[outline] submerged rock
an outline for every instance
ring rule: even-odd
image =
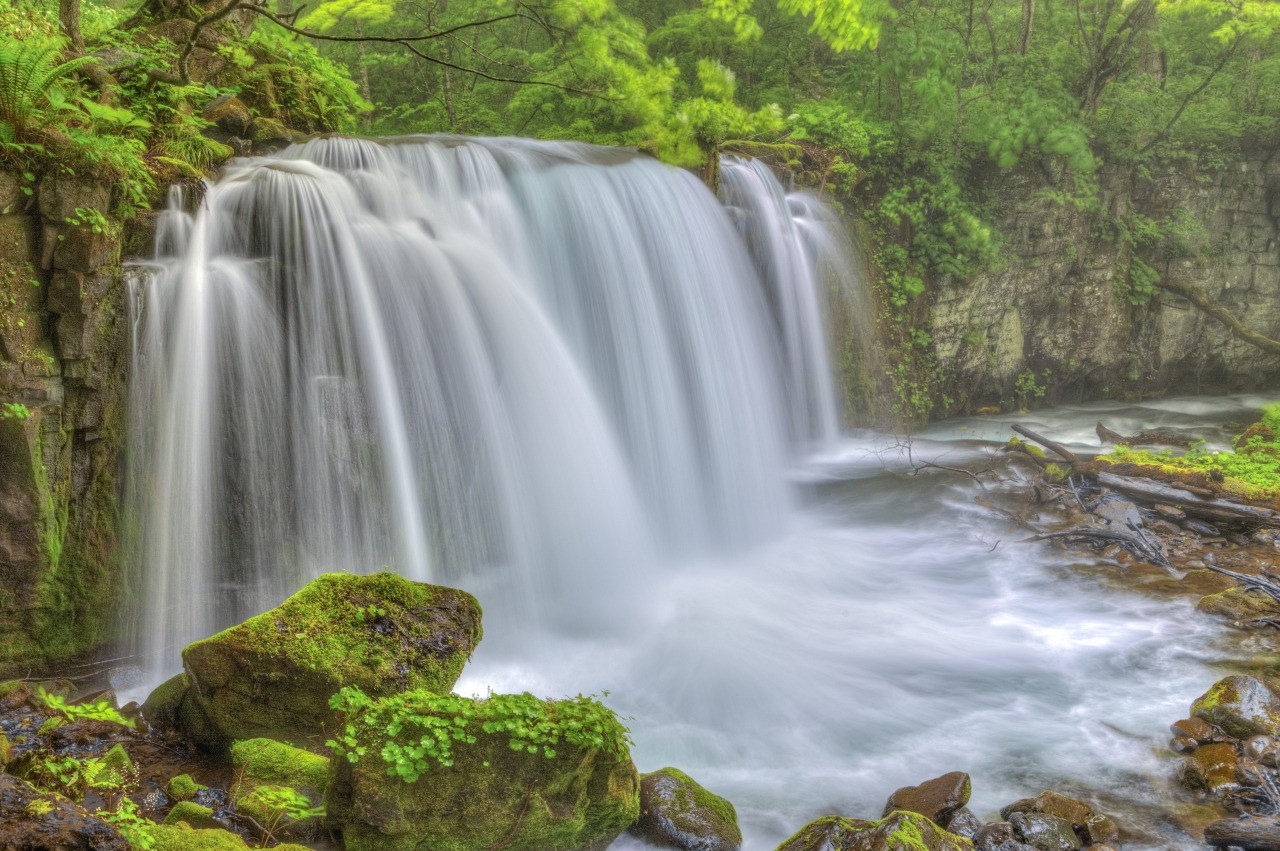
[[[1280,736],[1280,697],[1263,681],[1251,676],[1229,676],[1219,681],[1192,704],[1192,715],[1209,723],[1234,738],[1245,739],[1257,735]]]
[[[190,644],[182,653],[191,686],[183,703],[193,700],[210,727],[206,737],[216,734],[226,740],[267,738],[303,746],[322,742],[334,719],[328,698],[344,686],[355,686],[375,697],[419,688],[446,694],[452,687],[481,636],[480,607],[470,594],[454,589],[414,582],[387,572],[372,575],[328,574],[316,579],[278,607],[209,638]]]
[[[83,807],[60,796],[42,792],[24,781],[0,772],[0,851],[130,851],[130,846],[116,828],[89,814]]]
[[[1253,620],[1280,615],[1280,604],[1270,597],[1260,592],[1236,586],[1201,598],[1196,607],[1198,611],[1227,619],[1239,625],[1243,625]]]
[[[920,814],[898,811],[877,822],[834,816],[823,817],[808,824],[778,847],[777,851],[970,851],[975,847],[969,840],[947,832]]]
[[[921,814],[939,826],[947,827],[953,815],[968,803],[972,789],[969,775],[963,772],[951,772],[915,786],[904,787],[897,790],[891,795],[882,813],[882,817],[896,811],[906,811]]]
[[[741,846],[742,838],[735,809],[729,801],[708,791],[687,775],[675,768],[665,768],[641,776],[640,795],[640,816],[629,832],[646,839],[651,845],[694,851],[734,851]]]
[[[345,851],[485,851],[493,847],[514,851],[605,848],[640,815],[639,776],[630,758],[626,730],[609,710],[590,698],[546,702],[529,695],[495,695],[483,700],[418,691],[375,700],[345,692],[346,725],[339,737],[344,754],[335,756],[325,801],[330,826],[343,830]]]

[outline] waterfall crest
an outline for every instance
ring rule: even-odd
[[[837,240],[815,238],[811,204],[793,204],[767,168],[748,160],[726,159],[720,200],[688,174],[639,155],[581,144],[416,136],[398,140],[316,139],[271,157],[233,161],[191,217],[176,205],[163,215],[154,258],[132,295],[134,337],[126,528],[145,614],[137,619],[137,650],[154,670],[173,670],[183,644],[270,607],[319,571],[392,569],[408,576],[513,595],[530,618],[571,629],[611,618],[611,608],[654,566],[750,546],[779,534],[792,508],[785,472],[797,457],[835,439],[837,418],[823,326],[821,273]]]

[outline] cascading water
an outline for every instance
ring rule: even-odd
[[[208,192],[194,220],[176,209],[166,212],[155,261],[135,297],[135,363],[129,506],[145,609],[137,645],[149,665],[171,670],[183,644],[272,605],[321,570],[391,568],[414,578],[460,584],[517,599],[524,616],[572,630],[615,620],[619,602],[654,564],[756,544],[781,532],[792,501],[783,474],[798,452],[833,440],[836,421],[822,327],[820,270],[833,243],[805,235],[829,226],[812,215],[793,216],[781,187],[763,166],[742,161],[726,163],[723,206],[690,175],[634,154],[567,143],[417,137],[385,143],[335,138],[292,147],[276,158],[237,161]]]
[[[562,143],[426,138],[377,143],[346,139],[313,140],[273,158],[235,161],[190,218],[174,208],[163,218],[156,257],[134,289],[134,367],[127,527],[145,608],[132,619],[152,680],[176,668],[183,643],[273,605],[318,571],[392,569],[473,590],[485,607],[485,637],[457,689],[559,695],[610,690],[608,705],[630,718],[641,770],[677,765],[738,806],[749,851],[766,850],[810,819],[830,812],[874,818],[893,788],[958,769],[974,775],[974,811],[991,819],[1000,805],[1047,788],[1090,796],[1162,847],[1195,844],[1163,821],[1161,738],[1216,675],[1203,661],[1216,627],[1183,604],[1126,595],[1067,568],[1082,557],[1021,543],[1001,518],[974,506],[972,481],[918,476],[881,438],[837,433],[820,309],[834,280],[852,275],[833,225],[816,200],[785,193],[758,163],[726,160],[719,202],[689,175],[627,153]],[[1130,432],[1193,414],[1194,402],[1156,406],[1038,413],[1027,424],[1078,444],[1099,418]],[[1008,422],[981,418],[918,434],[913,455],[953,466],[984,464],[984,440],[1004,441]]]

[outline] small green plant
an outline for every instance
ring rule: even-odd
[[[64,62],[60,61],[64,48],[63,40],[55,38],[33,37],[21,40],[6,38],[0,42],[0,124],[6,124],[16,136],[28,132],[40,122],[43,108],[59,98],[58,82],[94,60],[87,58],[79,58]]]
[[[25,420],[31,415],[31,411],[26,405],[19,403],[5,403],[0,409],[0,419]]]
[[[1016,380],[1014,389],[1018,399],[1020,407],[1027,407],[1032,401],[1043,398],[1047,391],[1047,386],[1039,381],[1035,373],[1031,370],[1026,370],[1019,374]],[[1044,380],[1047,384],[1051,374],[1047,370],[1044,374]]]
[[[150,851],[156,847],[157,841],[154,832],[156,824],[139,813],[137,804],[127,796],[122,796],[115,810],[101,810],[96,812],[95,816],[115,826],[124,837],[133,851]]]
[[[513,695],[491,695],[484,699],[415,691],[375,700],[357,688],[345,687],[331,699],[330,706],[348,717],[340,737],[327,743],[338,757],[354,763],[367,755],[366,731],[373,731],[376,738],[384,741],[379,754],[387,765],[387,774],[411,784],[431,768],[453,766],[455,747],[475,744],[478,734],[505,735],[511,750],[555,759],[559,745],[600,750],[614,757],[626,754],[631,743],[627,729],[612,712],[590,696],[556,701],[541,700],[528,693]]]
[[[46,691],[42,688],[37,688],[36,696],[46,708],[61,715],[71,722],[84,719],[113,722],[125,726],[132,726],[131,722],[104,700],[78,704],[70,703],[58,695]]]
[[[65,218],[65,222],[73,227],[90,229],[94,234],[101,234],[107,231],[109,223],[105,216],[99,211],[93,208],[76,207],[74,214]]]
[[[359,623],[371,622],[380,617],[384,617],[388,614],[386,610],[374,604],[371,604],[357,609],[356,618]]]

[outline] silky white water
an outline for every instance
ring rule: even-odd
[[[851,274],[838,228],[815,200],[786,193],[758,162],[726,160],[720,200],[687,174],[626,153],[563,143],[425,138],[377,142],[328,138],[231,165],[191,215],[171,210],[135,293],[128,525],[142,606],[130,619],[151,680],[177,669],[182,645],[273,605],[321,570],[391,570],[472,590],[485,608],[485,639],[458,687],[461,692],[528,690],[547,695],[610,692],[605,702],[629,717],[641,770],[676,764],[738,805],[750,849],[771,847],[810,818],[832,812],[875,817],[892,789],[952,770],[972,772],[979,815],[1039,789],[1096,790],[1146,829],[1181,843],[1142,803],[1165,795],[1164,730],[1215,677],[1200,657],[1216,629],[1184,603],[1146,599],[1107,588],[1068,568],[1073,557],[1019,538],[975,503],[970,479],[912,475],[881,438],[839,436],[824,329],[827,297]],[[976,421],[945,425],[918,438],[915,451],[964,465],[1007,435],[1006,422]],[[1111,426],[1168,425],[1173,408],[1128,408]],[[1085,437],[1096,412],[1056,413],[1050,431]]]

